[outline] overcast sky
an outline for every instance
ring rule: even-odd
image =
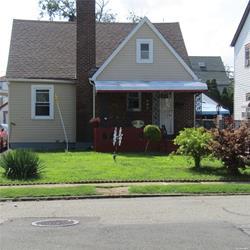
[[[147,16],[153,22],[180,22],[187,49],[189,55],[196,56],[200,55],[207,56],[221,56],[226,65],[233,66],[233,49],[229,47],[231,41],[242,16],[246,6],[249,0],[160,0],[109,0],[109,7],[113,12],[118,14],[118,21],[126,21],[129,11],[133,11],[140,16]],[[1,0],[0,7],[0,67],[0,76],[5,74],[7,62],[12,24],[13,19],[39,19],[38,0],[9,0],[5,1]]]

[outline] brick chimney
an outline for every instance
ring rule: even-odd
[[[89,83],[90,72],[95,68],[96,64],[96,31],[95,8],[95,0],[76,0],[77,10],[77,75],[76,98],[76,122],[77,126],[76,131],[76,139],[78,143],[86,142],[85,143],[91,142],[92,138],[92,129],[89,123],[89,121],[92,117],[93,100],[92,87]]]

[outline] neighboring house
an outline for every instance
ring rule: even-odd
[[[0,106],[0,124],[8,124],[8,102],[5,102],[4,104]]]
[[[241,21],[236,32],[232,41],[231,46],[234,47],[234,54],[235,76],[235,80],[234,101],[234,116],[235,120],[241,120],[250,119],[250,13],[250,1],[249,1]]]
[[[14,20],[7,73],[9,83],[9,108],[10,112],[9,121],[11,127],[10,142],[12,147],[25,147],[54,148],[62,146],[66,139],[62,124],[63,119],[68,141],[74,146],[84,147],[93,143],[93,130],[89,122],[92,117],[101,117],[101,127],[121,126],[124,128],[133,127],[133,121],[141,121],[145,124],[165,125],[169,135],[177,134],[182,128],[195,126],[195,95],[207,90],[206,84],[199,82],[197,77],[192,70],[180,28],[179,23],[161,23],[153,24],[145,17],[139,24],[123,23],[95,23],[95,0],[77,0],[77,23],[71,22],[57,22]],[[61,121],[59,106],[63,117]]]
[[[8,122],[8,84],[5,77],[3,76],[4,77],[0,77],[0,124],[7,124]]]
[[[1,77],[0,78],[0,106],[4,104],[8,101],[8,84],[6,80],[6,78],[7,77],[3,76]]]
[[[222,57],[216,56],[191,56],[189,57],[190,59],[192,68],[197,76],[204,82],[206,82],[210,80],[216,79],[218,90],[222,93],[224,88],[228,87],[230,83],[230,80],[225,69],[225,67],[221,58]]]

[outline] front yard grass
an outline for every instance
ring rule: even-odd
[[[186,193],[193,193],[197,194],[208,193],[241,193],[246,193],[250,194],[250,184],[182,184],[178,184],[176,185],[160,185],[138,186],[133,186],[129,187],[129,193],[132,194],[161,194]]]
[[[38,197],[42,197],[71,196],[81,196],[92,195],[96,195],[96,188],[93,186],[78,186],[74,187],[56,187],[50,188],[40,187],[24,188],[0,188],[0,198],[18,198],[27,197],[31,198]]]
[[[232,176],[229,176],[225,168],[223,168],[221,162],[217,160],[206,159],[202,161],[202,167],[199,171],[193,167],[193,162],[188,160],[188,158],[181,156],[152,155],[138,154],[122,154],[117,157],[117,162],[113,162],[112,154],[107,154],[91,152],[72,152],[68,153],[60,152],[51,152],[47,153],[43,152],[38,154],[43,163],[44,167],[40,178],[27,181],[10,180],[3,176],[3,168],[0,168],[0,185],[11,184],[51,183],[75,183],[83,181],[110,181],[147,180],[151,181],[156,180],[225,180],[236,179]],[[240,180],[250,180],[250,169],[242,171],[242,176],[236,178]]]

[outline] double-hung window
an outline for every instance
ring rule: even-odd
[[[141,111],[141,93],[134,92],[132,93],[128,93],[127,96],[127,110],[130,111]]]
[[[32,119],[40,119],[47,120],[54,119],[54,89],[53,85],[33,85],[32,88]]]
[[[245,67],[249,67],[250,65],[250,43],[249,43],[245,45]]]
[[[137,54],[137,63],[153,63],[153,40],[151,39],[137,39],[136,43],[137,43],[136,49],[137,51],[136,56]]]

